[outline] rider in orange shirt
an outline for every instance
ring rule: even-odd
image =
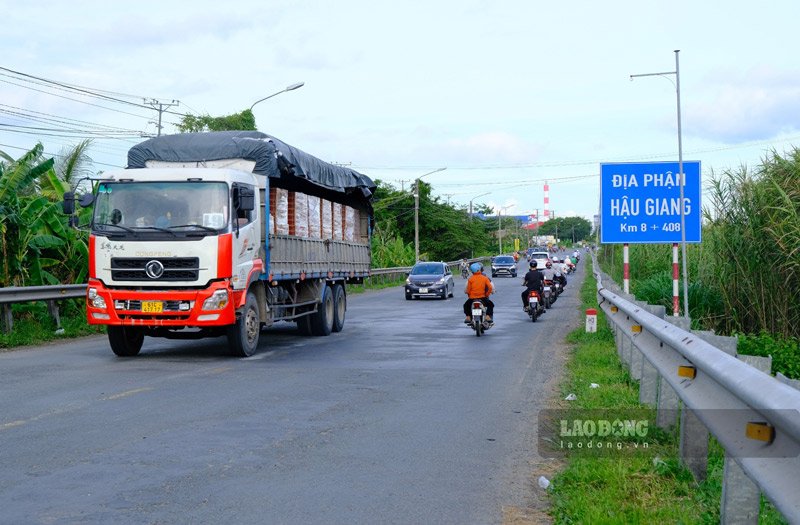
[[[486,322],[492,323],[494,303],[488,298],[494,291],[494,286],[490,279],[483,273],[483,264],[476,262],[469,266],[473,273],[469,278],[465,286],[464,292],[468,297],[463,306],[463,310],[466,316],[465,323],[469,323],[471,319],[471,302],[477,299],[481,300],[487,308]]]

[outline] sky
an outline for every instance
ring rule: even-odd
[[[158,112],[144,101],[164,103],[163,133],[174,133],[181,114],[221,116],[236,113],[296,82],[305,82],[301,88],[271,97],[253,107],[258,129],[326,161],[342,164],[406,191],[415,178],[446,167],[423,178],[443,201],[459,205],[486,204],[506,215],[543,214],[545,180],[549,183],[550,210],[558,217],[581,216],[591,221],[599,207],[600,163],[678,161],[676,59],[679,55],[683,159],[701,161],[703,184],[725,170],[757,166],[772,150],[784,154],[800,142],[800,41],[795,37],[800,5],[796,0],[752,1],[575,1],[371,0],[137,1],[0,1],[4,29],[0,43],[0,149],[16,159],[40,141],[48,154],[57,154],[92,134],[90,153],[96,172],[125,167],[127,148],[155,134]],[[81,88],[86,94],[52,86],[33,77]],[[631,74],[672,73],[631,80]]]

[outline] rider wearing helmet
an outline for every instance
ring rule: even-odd
[[[553,281],[556,275],[556,271],[553,267],[553,263],[548,259],[545,264],[545,268],[541,272],[544,280]]]
[[[486,321],[490,323],[492,322],[494,303],[488,298],[494,291],[494,286],[490,279],[483,273],[483,264],[476,262],[469,267],[473,273],[467,281],[464,292],[469,296],[462,307],[466,317],[465,323],[469,323],[471,319],[470,315],[471,311],[471,302],[477,299],[481,300],[487,309],[486,317]]]
[[[537,268],[538,265],[536,260],[531,260],[529,264],[530,270],[525,274],[523,283],[526,287],[525,291],[522,292],[521,297],[523,305],[523,308],[526,312],[529,308],[528,303],[528,295],[530,291],[534,290],[538,292],[542,298],[543,294],[543,275]]]

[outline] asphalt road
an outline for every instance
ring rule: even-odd
[[[462,323],[463,279],[456,277],[456,299],[406,301],[400,287],[350,295],[345,330],[327,337],[301,337],[290,323],[263,332],[259,353],[249,359],[228,358],[224,339],[193,341],[146,339],[140,356],[124,360],[114,356],[102,336],[0,354],[0,524],[122,523],[165,524],[194,523],[337,523],[488,524],[508,521],[509,511],[537,506],[536,418],[562,371],[565,335],[582,322],[577,295],[585,271],[582,263],[557,304],[534,324],[520,308],[521,278],[496,278],[495,326],[479,339]]]

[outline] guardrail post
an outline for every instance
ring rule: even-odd
[[[759,520],[760,504],[760,492],[757,485],[749,478],[735,459],[726,453],[724,460],[720,521],[724,525],[744,525],[757,524]]]
[[[13,318],[12,313],[11,304],[2,304],[2,328],[4,333],[10,333],[13,328]]]
[[[56,330],[62,330],[60,319],[58,304],[53,300],[49,300],[51,301],[47,301],[48,309],[49,313],[54,320],[56,324]]]
[[[760,491],[757,485],[749,478],[736,460],[726,453],[724,460],[721,503],[721,523],[741,525],[757,524],[760,510]],[[771,359],[744,355],[737,358],[769,375],[771,368]]]
[[[628,336],[629,338],[629,348],[630,354],[629,360],[631,377],[639,382],[642,378],[642,372],[644,357],[634,343],[634,338],[638,338],[640,334],[632,334]]]
[[[667,429],[676,425],[678,421],[679,409],[679,397],[675,391],[664,377],[660,375],[658,383],[658,391],[657,418],[656,422],[657,426],[663,429]]]
[[[707,475],[707,468],[709,432],[704,425],[692,410],[684,406],[681,411],[680,432],[680,453],[681,459],[684,464],[692,473],[696,481],[703,481]]]

